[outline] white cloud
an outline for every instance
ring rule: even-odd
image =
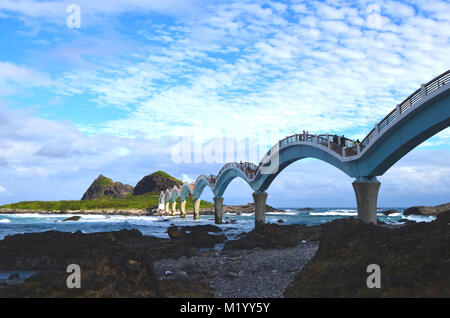
[[[181,180],[184,182],[190,183],[194,182],[196,178],[192,178],[188,176],[189,175],[183,173],[181,176]]]
[[[351,130],[361,138],[398,103],[425,82],[448,68],[450,58],[441,53],[450,50],[446,24],[409,10],[407,6],[398,5],[399,15],[395,16],[396,3],[388,2],[390,11],[381,6],[380,14],[391,14],[399,21],[397,25],[388,21],[392,16],[385,16],[383,28],[378,30],[361,30],[358,9],[343,4],[335,8],[315,2],[308,4],[308,8],[316,8],[296,22],[285,18],[286,10],[264,9],[254,3],[233,2],[209,7],[210,13],[200,20],[189,20],[173,34],[168,26],[154,26],[155,30],[171,35],[171,41],[157,50],[145,51],[129,60],[122,58],[119,64],[91,72],[67,72],[60,79],[63,88],[74,94],[87,93],[97,97],[93,100],[103,106],[111,106],[130,110],[126,118],[112,120],[93,128],[99,132],[124,136],[140,135],[158,137],[169,136],[175,130],[186,129],[199,121],[212,136],[222,134],[229,128],[237,128],[238,135],[253,135],[263,127],[276,125],[282,128],[281,134],[305,129],[315,132],[343,132]],[[422,33],[420,41],[410,40]],[[226,52],[223,57],[217,56],[217,52]],[[361,5],[360,12],[366,12]]]
[[[11,94],[15,92],[19,89],[25,87],[50,87],[53,83],[51,77],[47,74],[40,72],[36,71],[25,66],[16,65],[12,63],[0,61],[0,95]]]

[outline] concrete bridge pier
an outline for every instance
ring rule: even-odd
[[[193,212],[194,216],[194,220],[198,220],[199,218],[200,203],[200,199],[194,199],[193,203],[193,207],[194,211]]]
[[[185,218],[186,214],[186,207],[185,209],[186,205],[186,200],[182,200],[184,201],[181,201],[180,210],[181,216],[180,214],[181,218]]]
[[[215,215],[215,224],[222,224],[222,213],[223,201],[223,197],[214,197]]]
[[[170,202],[169,201],[165,203],[165,212],[168,213],[170,212]]]
[[[255,210],[255,228],[257,229],[261,229],[265,224],[265,209],[266,205],[267,193],[265,192],[255,192],[251,195],[253,195]]]
[[[178,202],[175,201],[173,202],[172,203],[172,215],[174,216],[176,212],[176,203]]]
[[[368,223],[377,224],[377,200],[379,189],[381,184],[376,177],[362,177],[356,179],[352,184],[355,192],[357,203],[358,214],[358,218],[364,222]]]

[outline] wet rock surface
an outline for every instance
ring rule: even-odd
[[[257,248],[249,250],[234,250],[222,251],[208,250],[191,257],[183,257],[176,260],[172,259],[164,259],[155,263],[155,273],[160,281],[171,281],[176,278],[182,279],[187,282],[192,281],[205,282],[214,292],[214,296],[230,298],[241,297],[283,297],[283,292],[295,276],[314,255],[318,247],[318,243],[301,243],[292,248],[274,249],[265,249]],[[174,275],[168,277],[164,274],[169,271]]]
[[[212,295],[210,289],[204,283],[192,281],[187,284],[182,284],[176,279],[170,283],[157,280],[153,270],[153,262],[168,257],[175,259],[184,256],[194,255],[201,243],[191,247],[187,241],[176,241],[145,236],[135,230],[121,230],[123,231],[90,234],[57,232],[53,231],[9,236],[0,241],[0,270],[33,270],[39,272],[22,282],[17,284],[0,283],[0,297],[157,297],[176,296],[191,297]],[[66,280],[69,274],[65,272],[69,264],[76,264],[80,266],[82,274],[82,289],[69,289],[66,285]]]
[[[318,241],[320,238],[322,226],[314,226],[308,227],[304,225],[295,224],[291,225],[280,225],[271,223],[267,223],[261,230],[253,230],[250,232],[241,234],[237,240],[231,240],[225,243],[224,250],[236,250],[260,248],[266,249],[283,248],[295,247],[302,241]]]
[[[385,215],[388,215],[396,213],[399,213],[399,211],[395,209],[388,209],[388,210],[381,212]]]
[[[450,297],[450,261],[449,230],[450,212],[440,214],[434,222],[426,223],[411,223],[399,227],[377,226],[363,223],[355,219],[345,219],[335,220],[323,226],[319,250],[311,262],[307,264],[285,291],[284,296],[289,297]],[[366,271],[369,264],[378,264],[381,269],[381,288],[368,289],[366,282],[369,275]]]
[[[222,231],[219,227],[212,225],[183,226],[176,226],[172,225],[168,228],[167,232],[169,236],[173,240],[179,240],[184,242],[188,245],[199,247],[204,247],[213,248],[216,244],[221,243],[227,240],[226,236],[222,232]]]

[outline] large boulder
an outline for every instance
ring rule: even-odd
[[[222,243],[227,240],[226,236],[223,234],[222,229],[216,226],[212,225],[181,226],[171,225],[167,230],[169,237],[173,240],[179,240],[185,243],[183,244],[203,248],[213,248],[217,244]]]
[[[352,218],[346,218],[334,220],[323,225],[319,248],[313,259],[297,274],[284,293],[284,297],[333,297],[401,297],[405,298],[420,297],[448,297],[450,293],[450,287],[448,283],[449,269],[450,250],[448,246],[450,235],[448,229],[448,222],[450,218],[450,212],[439,214],[436,221],[413,223],[398,227],[377,226],[372,224],[367,224]],[[371,273],[367,271],[369,264],[378,264],[381,269],[381,288],[368,288],[367,279]]]
[[[438,215],[445,212],[450,211],[450,203],[440,205],[436,206],[416,206],[405,209],[403,213],[405,215]]]
[[[256,210],[255,209],[254,203],[248,203],[244,205],[224,205],[223,208],[223,212],[226,213],[252,213]],[[273,207],[266,204],[265,212],[270,212],[283,212]]]
[[[395,209],[389,209],[384,211],[383,210],[382,214],[387,216],[388,215],[396,213],[400,212],[399,211]]]
[[[173,177],[166,173],[161,171],[156,172],[146,176],[138,182],[134,189],[133,194],[135,195],[139,195],[147,193],[159,193],[169,188],[173,188],[176,185],[181,185],[182,183],[181,181]]]
[[[114,182],[110,179],[102,175],[98,175],[100,176],[96,179],[94,181],[84,194],[81,200],[90,200],[100,198],[105,196],[109,196],[117,198],[122,198],[133,193],[133,187],[129,185],[125,184],[125,185],[119,182]]]

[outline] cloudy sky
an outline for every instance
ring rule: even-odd
[[[26,200],[79,199],[92,180],[101,173],[118,181],[134,185],[145,175],[157,170],[164,170],[178,178],[191,181],[201,174],[217,173],[226,158],[210,157],[207,152],[226,137],[230,144],[251,144],[257,141],[259,154],[248,148],[245,155],[226,149],[236,159],[259,161],[260,153],[268,150],[271,144],[287,135],[304,130],[314,133],[336,133],[361,139],[397,104],[424,83],[450,68],[450,5],[448,1],[430,0],[390,1],[280,1],[136,0],[64,1],[0,0],[0,204]],[[448,128],[412,151],[381,177],[379,205],[397,207],[422,204],[437,204],[450,201],[450,134]],[[269,203],[280,207],[309,206],[333,206],[350,207],[356,205],[350,178],[330,165],[314,160],[303,160],[288,167],[269,188]],[[241,180],[235,180],[224,195],[226,204],[251,202],[251,189]],[[200,151],[200,160],[181,160],[176,150],[181,145],[191,145]],[[72,3],[80,8],[81,28],[70,28],[74,11],[67,10]],[[211,200],[211,193],[206,190],[203,198]]]

